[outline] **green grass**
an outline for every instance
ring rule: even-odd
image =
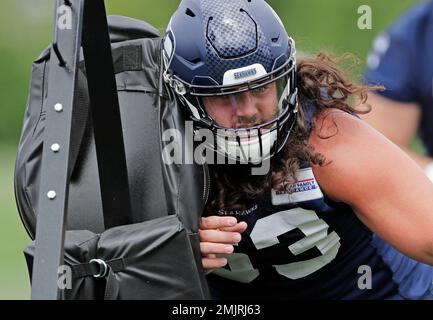
[[[16,150],[16,146],[11,144],[1,144],[0,149],[0,245],[0,299],[28,299],[30,296],[30,290],[29,279],[23,253],[22,252],[24,248],[30,241],[22,224],[16,208],[13,187],[13,175]]]

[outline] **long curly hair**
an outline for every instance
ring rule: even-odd
[[[297,63],[297,80],[299,108],[293,129],[284,148],[271,159],[271,171],[265,176],[250,176],[250,166],[242,165],[217,165],[211,166],[212,190],[210,197],[205,209],[205,214],[214,214],[220,210],[244,210],[247,201],[252,199],[271,189],[278,191],[290,192],[290,184],[296,180],[296,173],[300,166],[300,161],[307,161],[312,164],[322,166],[326,164],[326,158],[321,154],[316,152],[308,142],[310,135],[314,130],[314,123],[319,114],[326,109],[338,109],[353,114],[365,114],[371,111],[371,106],[366,104],[368,90],[383,90],[381,86],[367,86],[358,84],[351,80],[340,67],[343,62],[352,61],[358,62],[353,55],[348,54],[332,60],[326,53],[320,53],[315,56],[299,59]],[[306,124],[307,107],[312,104],[315,106],[313,116],[312,126]],[[332,136],[319,136],[324,140]]]

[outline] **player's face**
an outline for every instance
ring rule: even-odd
[[[256,89],[241,93],[223,96],[207,97],[203,98],[204,107],[209,116],[214,119],[217,124],[226,128],[247,128],[269,122],[276,118],[278,114],[278,101],[277,86],[275,82]]]

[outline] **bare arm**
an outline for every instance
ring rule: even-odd
[[[370,93],[369,96],[368,102],[372,107],[372,111],[369,113],[363,116],[364,119],[402,149],[423,168],[433,161],[433,158],[416,153],[409,148],[409,144],[415,136],[419,125],[421,114],[421,107],[415,103],[404,103],[392,100],[374,93]]]
[[[334,134],[330,139],[322,139],[313,133],[309,141],[317,151],[323,154],[330,163],[324,167],[314,166],[313,170],[322,189],[333,199],[347,203],[352,206],[360,219],[373,231],[386,241],[405,254],[419,261],[433,265],[433,186],[423,173],[419,166],[395,145],[365,122],[340,111],[336,111],[318,119],[317,128],[321,135],[327,136]]]

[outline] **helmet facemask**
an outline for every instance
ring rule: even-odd
[[[180,90],[176,90],[182,101],[188,108],[196,129],[206,129],[212,132],[213,137],[211,141],[207,140],[203,143],[212,150],[234,162],[257,164],[272,157],[282,149],[286,143],[296,119],[297,105],[297,91],[295,81],[295,65],[293,60],[271,74],[260,77],[253,81],[230,85],[214,87],[203,87],[197,86],[187,89],[179,81]],[[222,124],[217,122],[211,115],[210,109],[214,113],[232,110],[235,115],[245,99],[251,99],[257,106],[267,108],[267,115],[264,119],[241,117],[233,117],[238,121]]]

